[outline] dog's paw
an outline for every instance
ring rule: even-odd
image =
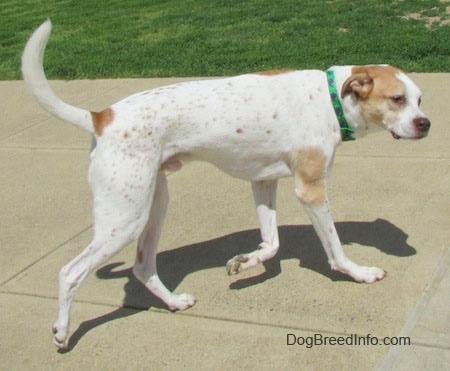
[[[374,282],[382,280],[386,275],[387,277],[387,272],[382,269],[376,267],[372,267],[360,266],[359,268],[358,266],[358,271],[353,273],[352,275],[356,281],[360,282],[369,283],[374,283]]]
[[[56,324],[53,327],[53,332],[54,336],[53,338],[53,342],[59,350],[66,350],[68,346],[67,337],[67,330]]]
[[[249,258],[246,256],[241,254],[234,257],[227,262],[226,267],[226,268],[228,275],[234,275],[240,273],[243,269],[242,263],[244,263],[248,262]]]
[[[173,295],[173,296],[168,306],[171,311],[182,311],[194,306],[196,301],[194,297],[188,294],[184,293],[184,294],[177,295]]]

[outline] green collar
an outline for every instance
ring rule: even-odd
[[[330,96],[334,110],[340,126],[342,140],[345,141],[356,140],[353,136],[354,130],[350,128],[346,119],[345,118],[342,106],[339,97],[336,86],[335,76],[333,70],[326,70],[328,85]]]

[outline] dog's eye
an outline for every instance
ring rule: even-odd
[[[405,96],[401,95],[396,95],[398,96],[393,96],[389,98],[393,104],[401,105],[405,103]]]
[[[421,104],[421,98],[419,98],[418,101],[418,106],[422,105]]]

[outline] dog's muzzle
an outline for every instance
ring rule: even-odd
[[[431,124],[428,118],[424,117],[415,117],[417,118],[413,119],[412,124],[415,130],[415,135],[412,139],[420,139],[426,137],[428,134]],[[398,139],[405,138],[392,130],[390,130],[391,133],[394,139]]]

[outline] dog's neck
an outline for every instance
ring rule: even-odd
[[[341,103],[340,94],[337,89],[334,71],[330,69],[326,71],[327,77],[328,88],[331,100],[336,117],[339,123],[341,134],[342,141],[349,141],[355,139],[353,135],[354,131],[349,125],[345,117],[344,111]]]
[[[358,98],[353,94],[348,94],[343,98],[341,98],[341,93],[342,87],[345,81],[351,76],[351,72],[352,66],[333,66],[328,70],[333,71],[338,98],[342,107],[344,115],[349,127],[353,132],[353,137],[358,138],[364,135],[368,129],[367,125],[361,115]]]

